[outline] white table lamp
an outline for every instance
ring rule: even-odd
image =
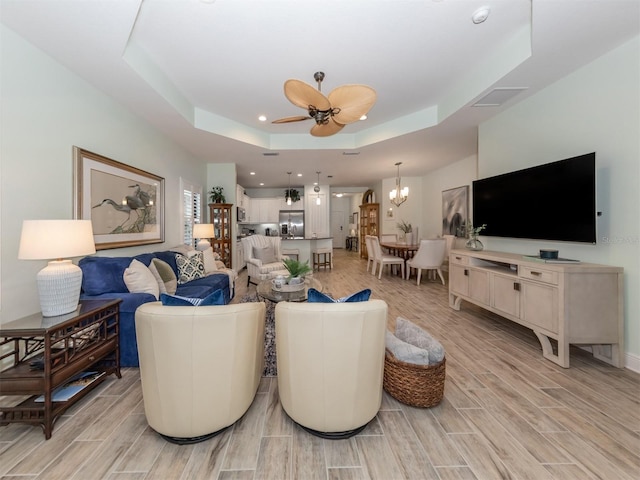
[[[213,224],[194,224],[194,229],[193,234],[194,238],[200,239],[196,247],[197,250],[202,251],[207,250],[211,245],[208,239],[214,237],[214,228]]]
[[[76,310],[78,305],[82,280],[82,270],[70,260],[64,260],[65,257],[74,257],[92,254],[96,253],[91,220],[25,220],[23,223],[18,258],[24,260],[50,260],[47,266],[38,273],[37,280],[42,315],[46,317],[62,315]]]

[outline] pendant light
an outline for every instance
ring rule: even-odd
[[[396,187],[390,192],[389,196],[391,203],[398,207],[407,200],[408,195],[409,191],[408,187],[401,188],[401,179],[399,169],[402,162],[398,162],[395,164],[397,168]]]
[[[315,187],[314,188],[314,192],[317,192],[316,205],[321,205],[320,190],[320,183],[319,176],[321,172],[319,171],[317,171],[317,183]]]
[[[291,190],[291,176],[292,172],[287,172],[287,173],[289,177],[289,186],[287,191],[286,202],[287,205],[290,206],[292,205]]]

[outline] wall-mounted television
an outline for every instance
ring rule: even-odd
[[[596,243],[596,177],[595,152],[479,180],[473,182],[473,226],[487,225],[482,234],[489,236],[559,241]]]

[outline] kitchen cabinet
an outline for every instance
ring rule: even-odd
[[[249,217],[248,222],[253,223],[279,223],[280,199],[278,198],[252,198],[249,210]]]
[[[537,261],[520,255],[500,252],[452,250],[450,255],[449,302],[452,308],[460,310],[462,299],[532,329],[540,341],[544,357],[565,368],[569,367],[569,344],[580,344],[591,345],[595,357],[618,367],[623,367],[623,268],[577,262],[567,263],[549,263]],[[550,339],[556,340],[558,346],[554,349]]]

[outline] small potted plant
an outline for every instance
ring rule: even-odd
[[[481,241],[477,238],[481,231],[485,229],[487,225],[483,224],[478,227],[474,227],[471,221],[468,220],[465,224],[466,235],[468,239],[465,245],[465,248],[475,251],[481,251],[484,247]]]
[[[307,261],[303,263],[297,260],[288,258],[283,260],[284,265],[286,269],[289,273],[287,280],[286,280],[288,284],[294,284],[303,283],[303,277],[312,271]],[[295,279],[301,279],[299,280],[293,280]]]
[[[209,196],[211,203],[226,203],[226,200],[223,191],[223,187],[217,186],[216,187],[212,187],[212,188],[209,192]]]
[[[412,244],[412,225],[404,220],[402,220],[397,224],[397,228],[402,232],[401,239],[401,243]]]

